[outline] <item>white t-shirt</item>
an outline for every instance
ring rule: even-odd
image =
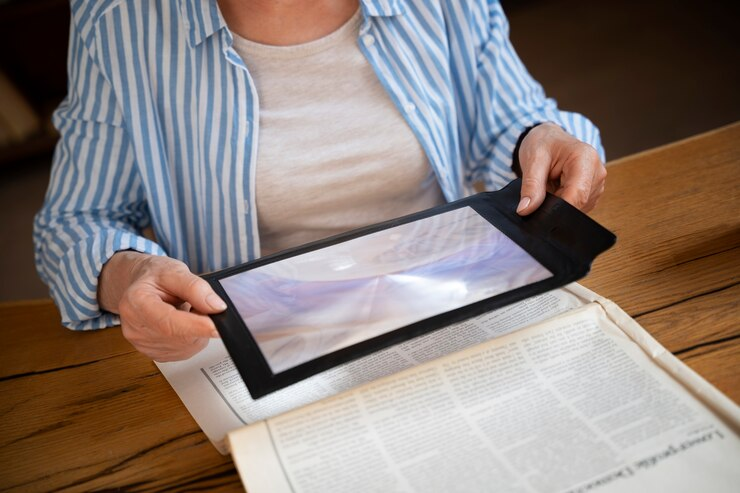
[[[352,229],[425,209],[444,202],[444,198],[424,151],[400,112],[393,103],[357,45],[357,37],[361,18],[359,10],[348,22],[330,35],[305,44],[290,46],[270,46],[249,41],[234,34],[234,48],[248,66],[258,91],[260,114],[256,179],[256,199],[262,255],[271,253]]]

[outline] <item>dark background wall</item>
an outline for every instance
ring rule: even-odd
[[[609,160],[679,139],[740,119],[740,38],[738,34],[740,2],[670,0],[605,2],[581,0],[502,0],[510,18],[512,42],[532,74],[559,103],[562,108],[576,110],[588,116],[600,127]]]
[[[549,95],[557,99],[562,108],[587,114],[601,129],[608,159],[611,160],[740,120],[740,38],[738,34],[739,4],[734,2],[692,2],[677,0],[602,2],[584,0],[502,0],[510,19],[512,41],[533,76],[541,82]],[[51,111],[65,92],[66,43],[69,18],[67,0],[0,0],[0,69],[11,78],[43,121],[39,131],[25,142],[0,148],[0,278],[0,301],[46,296],[46,289],[35,275],[31,237],[31,219],[43,200],[54,138],[47,122]]]

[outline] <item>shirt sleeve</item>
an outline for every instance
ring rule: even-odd
[[[40,277],[50,288],[50,292],[61,313],[63,325],[75,330],[88,330],[119,324],[117,315],[102,311],[97,302],[98,277],[104,264],[116,251],[131,250],[158,255],[166,255],[158,244],[143,237],[140,232],[151,223],[145,195],[132,150],[112,88],[94,59],[94,45],[87,45],[73,23],[71,30],[68,67],[68,94],[54,114],[53,121],[60,134],[53,160],[50,181],[43,206],[34,219],[35,262]]]
[[[487,5],[488,27],[486,33],[487,37],[481,45],[478,57],[476,106],[478,115],[471,144],[471,153],[473,169],[470,175],[473,181],[482,181],[488,189],[498,189],[516,177],[511,168],[513,151],[520,134],[529,127],[542,122],[554,122],[580,140],[595,148],[603,161],[605,157],[599,132],[595,125],[582,115],[559,110],[555,101],[545,95],[542,86],[532,78],[517,55],[509,39],[509,23],[498,1],[489,1]]]

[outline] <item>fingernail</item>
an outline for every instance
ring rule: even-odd
[[[528,207],[531,201],[530,197],[524,196],[520,201],[517,208],[516,212],[518,213],[520,212]]]
[[[227,307],[226,303],[219,297],[215,294],[212,293],[207,295],[206,302],[215,310],[224,311]]]

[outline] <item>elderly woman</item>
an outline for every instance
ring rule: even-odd
[[[143,353],[159,361],[188,358],[218,334],[207,314],[222,311],[226,305],[196,273],[218,269],[343,231],[427,208],[471,193],[475,181],[495,190],[514,178],[513,166],[524,176],[519,213],[525,215],[539,207],[548,188],[584,211],[592,208],[603,190],[606,173],[597,129],[581,115],[559,111],[524,68],[509,42],[507,21],[497,0],[180,0],[73,2],[69,57],[69,93],[53,118],[60,134],[46,201],[35,222],[37,267],[61,310],[64,325],[79,331],[121,324],[124,336]],[[156,241],[141,235],[150,226]]]

